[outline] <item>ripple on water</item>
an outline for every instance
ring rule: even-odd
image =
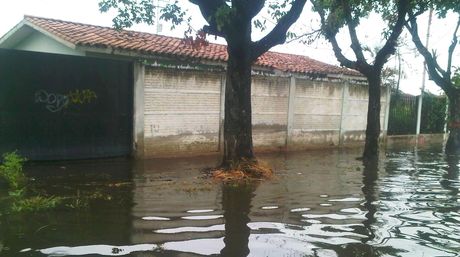
[[[146,216],[141,218],[144,220],[149,221],[168,221],[172,219],[166,217],[152,216]]]
[[[385,256],[459,256],[460,242],[460,212],[458,162],[454,164],[447,162],[443,155],[419,152],[391,152],[379,164],[376,176],[368,176],[361,163],[355,160],[356,154],[321,151],[317,155],[313,152],[275,156],[267,160],[276,164],[281,176],[277,179],[241,189],[195,182],[195,178],[201,175],[202,161],[195,170],[190,160],[168,172],[147,170],[135,171],[133,187],[122,201],[111,201],[89,206],[96,209],[85,213],[84,220],[80,212],[70,212],[66,215],[42,215],[30,214],[28,219],[13,216],[10,223],[2,223],[2,230],[10,231],[0,243],[2,256],[32,255],[41,253],[48,256],[88,255],[119,256],[128,254],[171,256],[219,255],[226,247],[249,252],[249,257],[268,256],[366,256],[370,257]],[[126,194],[122,187],[111,187],[108,194]],[[80,245],[83,241],[92,243]],[[57,226],[45,226],[52,223]]]
[[[223,215],[202,215],[198,216],[187,216],[181,217],[182,219],[187,220],[211,220],[223,218]]]
[[[215,211],[212,209],[197,209],[195,210],[188,210],[185,212],[190,213],[207,213]]]

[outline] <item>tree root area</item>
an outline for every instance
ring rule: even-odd
[[[269,179],[273,177],[273,170],[266,164],[262,162],[258,161],[241,161],[241,162],[228,168],[224,167],[212,168],[208,170],[211,177],[218,180],[227,181],[233,181],[256,180],[262,180]]]

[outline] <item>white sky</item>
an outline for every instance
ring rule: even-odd
[[[107,13],[101,14],[98,9],[98,0],[0,0],[0,37],[6,33],[23,19],[24,14],[31,15],[111,27],[114,13]],[[401,90],[413,94],[419,94],[422,81],[423,61],[414,50],[409,36],[407,36],[408,47],[401,50],[405,77],[401,84]],[[331,64],[338,64],[329,44],[322,40],[309,45],[294,42],[276,47],[272,50],[304,55]],[[451,36],[456,17],[453,16],[441,21],[434,19],[432,27],[430,46],[436,49],[440,60],[443,58],[451,41]],[[376,29],[384,26],[374,17],[367,21],[363,22],[358,31],[362,41],[368,43],[371,48],[382,44],[382,31]],[[293,27],[293,31],[303,31],[307,28],[314,27],[318,19],[317,14],[309,12],[311,6],[308,6],[297,23]],[[193,27],[200,28],[205,22],[197,8],[186,0],[181,0],[187,7],[193,18]],[[179,28],[173,31],[169,30],[169,24],[163,24],[162,34],[173,36],[182,37],[183,29]],[[138,25],[130,29],[156,33],[156,26]],[[346,55],[352,57],[352,51],[347,47],[349,43],[344,35],[340,41]],[[427,81],[427,90],[434,93],[439,93],[440,89],[431,82]],[[460,67],[460,47],[458,47],[453,62]],[[426,30],[426,16],[424,22],[419,25],[421,32]],[[396,67],[397,63],[396,58],[391,58],[388,64]],[[256,32],[254,37],[260,37],[264,33]],[[224,43],[223,39],[217,42]]]

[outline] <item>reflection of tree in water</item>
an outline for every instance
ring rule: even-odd
[[[343,257],[348,257],[352,256],[356,257],[360,256],[365,257],[373,257],[390,255],[391,256],[397,256],[400,251],[390,246],[378,247],[368,244],[370,242],[375,238],[375,229],[373,226],[377,220],[375,216],[378,209],[376,202],[379,198],[378,184],[379,172],[379,159],[374,159],[363,162],[364,169],[362,175],[362,190],[364,198],[363,208],[364,206],[366,213],[365,215],[366,219],[362,222],[364,226],[365,232],[368,236],[360,240],[363,243],[351,243],[344,245],[325,246],[326,248],[330,248],[335,251],[336,256]],[[315,257],[320,255],[315,252]]]
[[[364,162],[363,177],[363,183],[362,190],[364,197],[365,201],[363,206],[367,211],[365,217],[367,218],[362,222],[367,231],[369,236],[361,240],[364,243],[371,241],[375,238],[375,234],[372,226],[376,221],[375,215],[377,211],[377,206],[375,203],[378,199],[377,185],[378,175],[378,160]]]
[[[448,165],[446,169],[447,173],[444,174],[440,182],[441,185],[444,189],[449,190],[449,195],[451,195],[454,202],[457,202],[458,199],[459,189],[456,185],[458,183],[459,177],[459,168],[458,166],[460,162],[460,156],[456,155],[448,155],[447,154],[446,159]]]
[[[257,185],[249,183],[241,184],[223,184],[222,204],[224,213],[225,225],[225,236],[224,240],[225,246],[221,251],[221,256],[228,257],[246,257],[249,253],[249,243],[250,229],[247,225],[249,221],[249,214],[251,206],[251,202]]]
[[[372,226],[376,221],[375,215],[377,211],[377,207],[375,203],[378,199],[377,183],[378,177],[378,160],[376,159],[364,162],[363,176],[362,183],[363,181],[362,189],[364,200],[363,206],[367,212],[365,215],[366,219],[362,222],[366,231],[365,232],[368,236],[365,238],[361,239],[362,243],[352,243],[336,247],[334,249],[338,257],[359,256],[364,256],[369,257],[376,256],[380,256],[380,253],[372,246],[365,243],[372,241],[375,237],[374,230]]]

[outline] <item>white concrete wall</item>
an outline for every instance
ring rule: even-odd
[[[14,46],[13,49],[19,50],[41,52],[48,53],[63,54],[68,55],[85,56],[84,52],[77,51],[37,31],[33,31],[26,39],[21,41],[18,45]]]
[[[144,153],[146,157],[184,155],[202,153],[210,153],[218,151],[219,134],[220,96],[222,74],[207,72],[152,68],[147,67],[145,71],[144,130]]]
[[[296,78],[254,75],[252,88],[253,136],[255,151],[270,151],[283,149],[292,150],[332,147],[363,142],[366,125],[367,107],[367,87],[363,85],[355,85],[343,82],[315,81],[303,78]],[[189,71],[152,67],[145,68],[144,106],[144,154],[146,158],[153,157],[195,155],[215,153],[220,151],[219,145],[222,141],[223,87],[225,74],[221,72],[187,70]],[[382,100],[381,125],[384,129],[384,118],[386,107],[386,90],[382,90]]]
[[[320,147],[337,146],[339,142],[339,138],[341,115],[342,97],[343,83],[337,83],[325,82],[317,81],[313,81],[305,79],[296,79],[296,85],[294,95],[294,115],[292,131],[288,144],[288,148],[293,149],[306,149]]]
[[[253,134],[253,141],[254,147],[260,151],[265,150],[272,150],[282,148],[284,148],[286,144],[286,134],[288,117],[289,83],[289,78],[283,77],[254,76],[252,83],[252,112]]]

